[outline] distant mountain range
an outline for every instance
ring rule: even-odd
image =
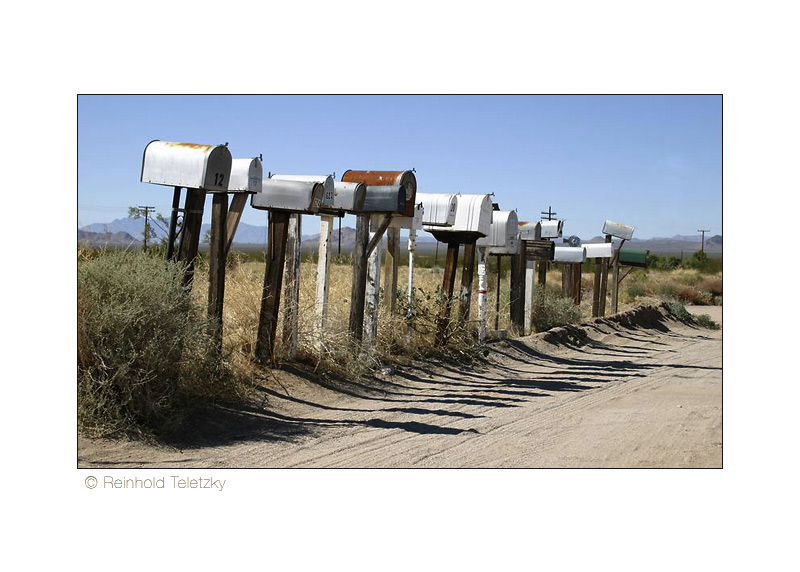
[[[96,223],[85,226],[78,230],[78,243],[90,247],[123,247],[131,245],[141,245],[144,220],[127,217],[107,223]],[[700,250],[701,235],[676,235],[670,238],[633,239],[626,242],[627,247],[650,250],[654,254],[662,254],[679,255],[683,253],[689,254]],[[266,242],[266,226],[260,226],[240,223],[233,243],[243,247],[263,247]],[[343,226],[341,245],[343,252],[352,250],[355,240],[355,229]],[[705,238],[705,250],[711,253],[722,253],[722,235],[716,235]],[[308,235],[304,234],[302,238],[302,249],[308,251],[318,249],[319,234]],[[436,243],[435,239],[430,234],[422,232],[418,236],[418,243]],[[157,236],[156,240],[166,236],[166,231],[157,224],[152,224]],[[338,249],[338,228],[334,227],[332,243],[334,250]],[[604,242],[605,238],[601,236],[597,236],[582,241],[586,243]],[[201,236],[205,236],[211,226],[206,224],[202,226]],[[401,240],[401,248],[405,248],[406,240]]]

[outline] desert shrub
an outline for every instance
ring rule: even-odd
[[[632,282],[627,285],[626,291],[627,297],[631,300],[641,297],[646,296],[648,292],[644,284],[639,282]]]
[[[682,302],[673,300],[667,302],[667,306],[671,314],[677,319],[686,323],[697,325],[709,329],[720,329],[720,325],[712,320],[710,316],[706,314],[696,316],[690,313]]]
[[[532,318],[534,327],[537,332],[542,332],[555,327],[571,324],[579,323],[582,319],[582,315],[579,307],[573,304],[572,300],[562,298],[560,294],[552,290],[546,288],[544,289],[538,289],[534,298],[532,310]]]
[[[698,283],[697,287],[701,290],[708,292],[713,296],[722,296],[722,278],[706,278]]]
[[[648,257],[647,263],[648,267],[658,270],[672,270],[681,267],[681,262],[680,258],[673,256],[661,256],[650,254]]]
[[[233,379],[213,342],[203,310],[192,303],[190,295],[182,286],[183,268],[141,252],[111,252],[104,256],[80,263],[78,270],[78,421],[81,429],[96,435],[121,432],[160,433],[176,428],[194,398],[220,396],[234,390]]]

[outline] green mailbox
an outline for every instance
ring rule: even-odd
[[[619,252],[619,261],[620,265],[639,267],[647,267],[647,257],[649,253],[649,250],[639,249],[621,249]]]

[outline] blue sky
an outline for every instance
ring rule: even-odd
[[[520,220],[536,220],[550,205],[565,221],[565,233],[589,238],[600,234],[605,218],[636,226],[635,238],[695,234],[701,227],[722,235],[722,96],[80,96],[78,100],[78,226],[126,216],[128,206],[147,204],[168,215],[172,189],[139,182],[143,148],[153,139],[214,144],[227,142],[234,158],[263,155],[265,173],[302,174],[341,173],[348,169],[416,169],[419,192],[495,193],[494,201],[503,209],[517,209]],[[246,207],[243,223],[265,225],[266,213]],[[304,233],[312,234],[316,224],[304,222]],[[349,216],[344,224],[355,226]]]

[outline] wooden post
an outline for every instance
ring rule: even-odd
[[[284,211],[270,211],[270,220],[268,226],[268,232],[265,276],[255,353],[258,362],[265,365],[274,361],[274,344],[280,301],[283,271],[285,260],[289,213]]]
[[[384,280],[384,288],[385,302],[390,316],[396,315],[396,297],[398,277],[400,234],[400,228],[387,228],[387,271]]]
[[[378,317],[379,311],[380,281],[382,247],[377,233],[370,232],[370,242],[377,238],[378,242],[368,257],[367,268],[366,294],[364,336],[364,342],[373,346],[377,338]]]
[[[225,249],[226,255],[230,252],[231,246],[245,206],[248,198],[248,193],[238,193],[233,193],[228,211],[226,233],[227,236]]]
[[[479,342],[482,343],[486,340],[488,315],[487,302],[487,247],[480,247],[478,250],[478,298],[479,320]]]
[[[180,204],[181,192],[181,187],[176,186],[174,190],[171,214],[170,222],[167,241],[167,245],[166,260],[170,261],[174,259],[175,253],[175,244],[177,229],[177,221]]]
[[[413,313],[414,291],[414,262],[417,230],[412,227],[409,231],[408,241],[409,267],[409,271],[407,293],[407,319],[406,341],[410,346],[412,339],[412,323]]]
[[[604,259],[598,257],[594,259],[594,277],[593,294],[592,313],[592,317],[599,317],[601,276],[602,268],[602,260]]]
[[[465,327],[469,320],[471,305],[471,292],[474,273],[476,246],[474,241],[464,245],[464,257],[463,261],[461,286],[459,298],[459,305],[458,322],[460,327]]]
[[[495,320],[494,329],[497,330],[499,329],[500,302],[501,284],[501,266],[502,258],[500,255],[496,255],[497,278],[496,281],[496,292],[495,315]]]
[[[538,266],[538,284],[543,287],[546,285],[546,279],[548,264],[549,263],[545,260],[539,261]]]
[[[212,333],[219,348],[221,348],[222,340],[222,328],[226,262],[226,224],[228,201],[227,193],[214,193],[212,201],[212,213],[210,237],[208,308],[208,315],[212,323]]]
[[[447,250],[443,283],[443,288],[445,295],[445,300],[440,311],[437,321],[437,329],[435,342],[437,346],[446,345],[449,323],[450,311],[453,299],[453,295],[459,246],[458,242],[452,242],[447,245]]]
[[[571,298],[571,287],[572,283],[571,276],[571,265],[561,261],[562,292],[562,298]]]
[[[369,240],[369,215],[361,214],[356,216],[356,231],[353,258],[353,283],[351,291],[349,323],[349,332],[355,341],[362,341],[367,274],[367,251]]]
[[[510,289],[511,296],[510,315],[513,330],[515,331],[515,335],[524,335],[525,323],[524,325],[525,309],[525,267],[526,253],[525,246],[523,241],[519,241],[517,252],[511,256]]]
[[[573,282],[572,287],[573,300],[575,305],[580,305],[582,297],[581,287],[582,273],[582,263],[572,264],[572,278]]]
[[[194,268],[199,248],[200,237],[205,201],[205,191],[198,189],[187,189],[187,193],[185,205],[183,227],[179,246],[178,261],[186,264],[186,268],[183,282],[185,287],[190,288],[193,280]]]
[[[334,219],[333,215],[322,215],[320,219],[320,226],[317,271],[317,286],[315,308],[317,321],[316,328],[316,350],[321,353],[324,348],[324,334],[326,323],[329,286],[330,262],[332,251],[332,236]]]
[[[603,258],[601,273],[601,279],[598,317],[605,317],[605,310],[607,293],[608,271],[608,267],[609,263],[607,258]],[[606,235],[605,243],[612,243],[612,235]]]
[[[284,267],[284,276],[286,293],[283,306],[283,338],[289,359],[293,360],[297,358],[298,340],[299,304],[301,257],[301,225],[302,215],[298,213],[289,214],[287,233],[285,262]]]
[[[525,335],[531,334],[533,329],[533,307],[535,291],[535,260],[526,260],[525,279],[525,290],[524,321]]]
[[[612,314],[616,314],[618,311],[618,300],[619,278],[619,253],[626,239],[622,239],[613,257],[612,296],[611,304],[612,308]]]

